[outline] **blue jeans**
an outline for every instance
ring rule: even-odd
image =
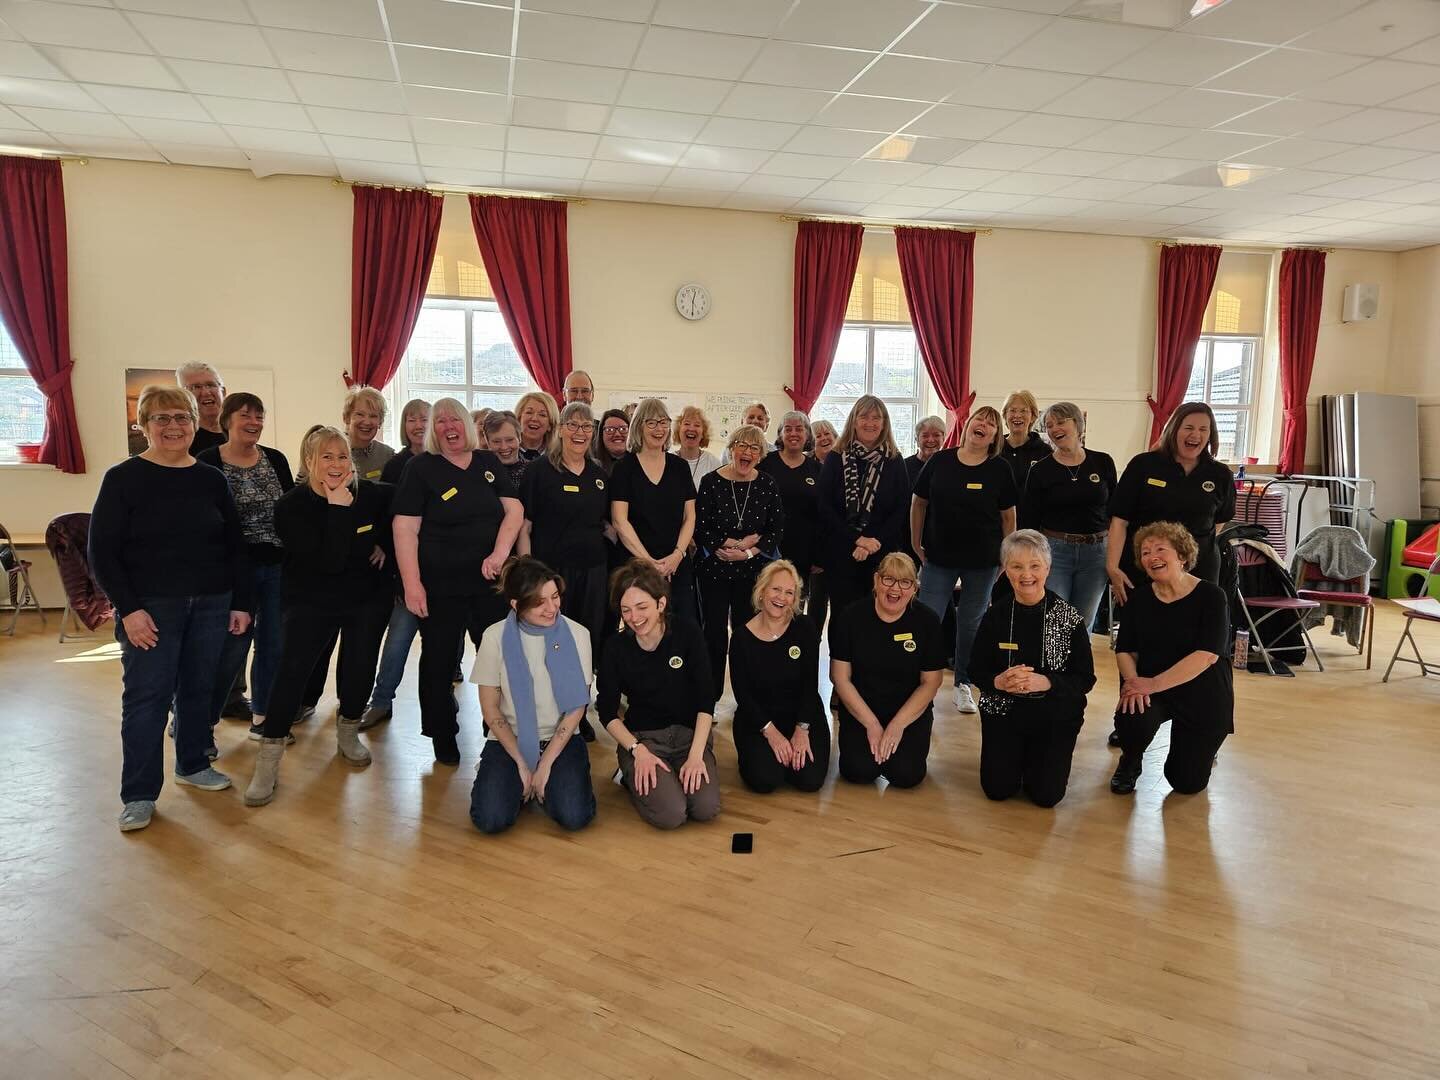
[[[1107,543],[1087,544],[1076,544],[1050,537],[1052,560],[1047,586],[1078,610],[1084,618],[1087,629],[1093,625],[1097,610],[1108,584],[1106,566]]]
[[[401,600],[396,602],[390,617],[375,683],[369,702],[371,708],[388,709],[392,706],[397,687],[403,676],[414,640],[419,631],[419,620],[412,614]]]
[[[265,716],[279,660],[281,632],[281,567],[277,565],[253,565],[250,570],[253,589],[252,624],[243,635],[227,635],[219,663],[215,689],[212,725],[218,720],[232,686],[244,667],[245,659],[253,641],[255,653],[250,673],[250,696],[253,713],[259,716]]]
[[[157,643],[147,651],[130,644],[121,619],[115,621],[115,637],[121,648],[122,673],[121,726],[122,752],[121,801],[157,800],[163,785],[166,716],[173,701],[175,713],[176,774],[189,775],[208,768],[207,750],[211,737],[212,708],[219,660],[227,635],[231,593],[186,597],[142,597],[141,608],[149,614],[157,629]]]
[[[524,805],[518,769],[514,761],[496,739],[485,742],[472,790],[470,816],[479,831],[493,835],[509,829],[516,821]],[[550,818],[563,828],[574,831],[583,828],[593,820],[596,812],[596,800],[592,786],[588,753],[582,739],[573,735],[553,761],[541,805]]]
[[[921,569],[919,600],[941,620],[945,617],[947,605],[953,595],[955,607],[956,638],[953,662],[954,682],[958,686],[969,682],[968,663],[978,627],[990,602],[991,592],[998,574],[998,567],[947,568],[928,562]],[[954,592],[957,580],[961,585],[959,593]]]

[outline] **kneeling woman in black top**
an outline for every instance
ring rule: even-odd
[[[1233,727],[1234,702],[1231,667],[1226,661],[1229,625],[1227,599],[1219,587],[1192,574],[1199,548],[1186,526],[1160,521],[1136,531],[1134,557],[1150,580],[1130,591],[1117,640],[1117,662],[1122,682],[1115,724],[1122,755],[1110,786],[1116,794],[1132,794],[1142,769],[1143,755],[1162,723],[1172,721],[1170,747],[1163,772],[1176,793],[1193,794],[1207,787],[1215,755]]]
[[[714,701],[707,651],[699,627],[682,616],[670,616],[669,584],[652,561],[635,559],[616,571],[611,580],[611,598],[625,625],[625,630],[611,639],[604,650],[599,674],[597,711],[617,743],[617,756],[624,784],[640,817],[658,828],[673,829],[690,820],[707,821],[719,814],[720,797],[711,742]],[[621,696],[628,698],[628,709],[621,719]]]
[[[367,766],[372,758],[358,737],[359,724],[374,679],[381,640],[391,609],[391,578],[385,570],[390,527],[389,486],[357,479],[347,438],[336,428],[322,428],[306,440],[305,483],[282,495],[275,506],[275,528],[284,550],[281,589],[281,650],[253,778],[244,796],[247,806],[266,805],[274,796],[280,760],[302,703],[307,683],[318,661],[339,634],[337,743],[340,754],[352,765]]]
[[[731,676],[737,702],[733,730],[740,775],[748,789],[768,794],[785,783],[807,793],[819,790],[828,774],[831,734],[818,690],[819,638],[813,623],[798,611],[801,578],[794,563],[777,559],[760,570],[753,588],[752,605],[756,615],[735,632],[730,642]]]
[[[832,615],[829,634],[832,680],[840,702],[838,735],[840,776],[854,783],[871,783],[882,775],[895,787],[915,787],[925,778],[933,718],[933,700],[941,684],[946,662],[940,619],[924,606],[915,603],[917,585],[915,564],[904,554],[892,552],[881,560],[874,576],[873,594]]]
[[[990,606],[976,634],[969,671],[978,688],[982,735],[980,773],[982,789],[990,800],[1005,800],[1022,790],[1039,807],[1054,807],[1065,795],[1076,740],[1083,724],[1087,693],[1096,682],[1086,619],[1080,611],[1046,587],[1052,557],[1045,535],[1027,528],[1007,535],[1001,546],[1001,563],[1013,595]]]

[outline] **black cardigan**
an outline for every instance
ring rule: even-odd
[[[1043,623],[1032,614],[1026,619],[1023,609],[1016,623],[1017,650],[1002,650],[1001,643],[1009,643],[1013,595],[991,604],[976,633],[968,668],[971,679],[980,691],[979,707],[983,716],[1003,716],[1018,708],[1022,711],[1041,709],[1056,719],[1083,720],[1086,696],[1096,681],[1089,634],[1084,617],[1072,606],[1049,590],[1045,591]],[[1037,697],[1015,695],[994,689],[994,680],[1011,663],[1025,663],[1050,679],[1052,689]]]
[[[354,610],[379,594],[389,598],[392,579],[389,571],[394,562],[390,506],[392,490],[387,484],[361,480],[357,485],[351,506],[334,506],[307,485],[293,488],[276,503],[275,526],[286,552],[282,572],[282,606],[300,605],[335,614]],[[376,545],[386,554],[384,567],[377,569],[368,562]]]

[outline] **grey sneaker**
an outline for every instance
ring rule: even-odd
[[[207,767],[201,771],[187,775],[175,774],[176,783],[185,786],[190,786],[209,791],[219,791],[231,787],[231,782],[230,778],[212,767]]]
[[[390,719],[392,715],[392,709],[389,705],[384,707],[376,706],[369,706],[363,712],[359,721],[359,731],[366,731]]]
[[[306,706],[301,709],[294,722],[295,723],[302,723],[311,719],[316,715],[316,706]]]
[[[264,733],[264,723],[258,725],[252,724],[249,729],[248,738],[254,741],[261,741],[265,738]],[[287,733],[285,740],[286,745],[293,745],[296,741],[294,735]]]
[[[139,800],[126,803],[118,820],[119,831],[133,831],[145,828],[150,824],[155,810],[155,802],[151,800]]]

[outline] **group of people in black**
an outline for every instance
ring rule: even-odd
[[[254,807],[273,800],[292,726],[313,715],[336,650],[336,753],[351,766],[371,763],[362,733],[387,720],[417,631],[420,724],[440,765],[459,764],[457,683],[467,634],[476,645],[472,672],[487,733],[472,792],[471,819],[486,834],[508,829],[532,801],[565,829],[583,828],[596,813],[587,751],[591,709],[616,742],[618,777],[643,820],[667,829],[720,812],[713,720],[729,666],[739,775],[751,791],[819,790],[834,751],[843,780],[913,788],[926,778],[936,696],[951,665],[957,709],[981,714],[981,787],[994,800],[1022,793],[1043,807],[1061,800],[1094,672],[1089,632],[1108,584],[1118,610],[1121,689],[1112,742],[1122,749],[1111,790],[1133,792],[1149,742],[1167,719],[1174,729],[1165,774],[1177,792],[1201,791],[1232,718],[1225,598],[1215,584],[1214,532],[1233,512],[1234,489],[1208,405],[1187,402],[1174,412],[1155,450],[1135,457],[1119,477],[1110,457],[1085,446],[1083,412],[1065,401],[1041,411],[1026,391],[972,413],[950,448],[938,417],[916,425],[917,454],[901,458],[884,401],[868,394],[855,402],[841,432],[794,411],[781,417],[773,444],[764,405],[751,405],[716,459],[705,414],[691,406],[675,421],[659,398],[595,415],[591,377],[571,372],[561,405],[543,393],[525,394],[515,409],[472,413],[454,397],[404,405],[399,453],[380,441],[387,402],[368,386],[347,392],[340,427],[316,425],[305,434],[293,474],[283,453],[262,444],[265,404],[252,394],[228,394],[211,366],[193,363],[176,371],[180,386],[147,386],[136,409],[147,450],[107,471],[91,517],[90,565],[114,605],[123,667],[121,830],[148,826],[161,790],[167,716],[178,784],[221,791],[214,729],[228,697],[247,680],[257,764],[243,798]],[[820,637],[827,620],[833,694],[828,711],[820,695]]]

